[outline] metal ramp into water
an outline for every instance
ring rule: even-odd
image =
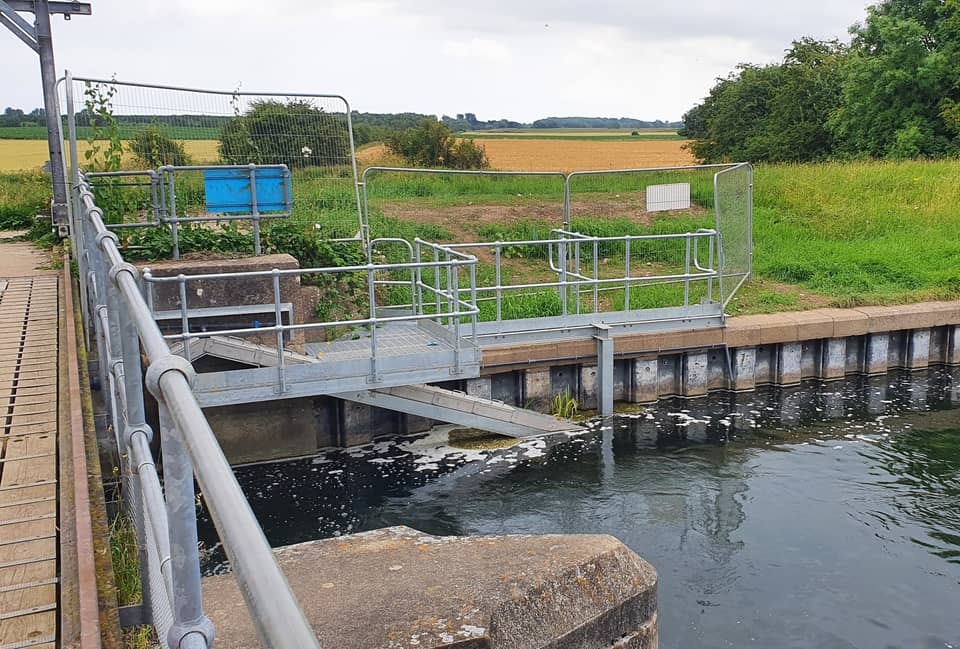
[[[434,373],[432,378],[421,378],[431,355],[441,355],[441,361],[449,362],[447,350],[433,338],[423,339],[409,327],[395,329],[383,338],[388,341],[394,336],[404,344],[392,348],[395,354],[400,350],[405,358],[411,351],[419,356],[420,370],[410,370],[401,374],[384,373],[375,389],[367,382],[356,383],[359,376],[346,375],[353,370],[352,359],[354,353],[362,357],[365,350],[363,338],[326,345],[310,345],[311,355],[286,351],[282,354],[288,389],[282,394],[264,390],[249,373],[265,373],[262,379],[275,386],[280,357],[275,348],[236,338],[214,335],[191,342],[186,355],[191,361],[207,356],[258,367],[252,369],[198,374],[194,389],[201,406],[217,406],[292,397],[325,395],[458,425],[515,437],[526,437],[580,429],[575,424],[533,411],[431,385],[426,382],[479,376],[479,353],[474,354],[475,347],[461,353],[461,376],[451,376],[447,365],[445,374]],[[184,354],[182,342],[172,346],[173,353]],[[361,374],[370,371],[367,364],[361,368]],[[340,372],[339,378],[331,372]]]

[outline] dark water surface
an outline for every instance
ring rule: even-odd
[[[350,452],[335,452],[309,460],[237,468],[238,477],[274,546],[400,524],[436,534],[607,533],[617,537],[658,568],[661,646],[671,649],[715,648],[960,648],[960,372],[933,371],[737,395],[716,395],[697,401],[662,402],[642,413],[615,417],[587,434],[531,441],[496,451],[455,451],[437,435],[410,442],[384,442]],[[202,520],[201,536],[208,548],[207,571],[226,569],[210,520]]]

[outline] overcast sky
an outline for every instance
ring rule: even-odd
[[[474,113],[481,119],[505,118],[523,121],[554,115],[619,116],[675,120],[708,93],[716,77],[723,76],[740,62],[764,63],[779,60],[790,41],[801,36],[847,38],[847,26],[863,18],[868,0],[239,0],[92,0],[94,16],[53,21],[58,74],[68,67],[77,75],[214,88],[345,94],[355,110],[375,112]],[[37,56],[11,34],[0,28],[0,106],[34,107],[42,104]]]

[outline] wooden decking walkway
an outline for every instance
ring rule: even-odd
[[[44,262],[43,256],[26,243],[5,243],[0,246],[0,406],[3,418],[0,433],[0,649],[46,649],[55,647],[58,639],[59,548],[58,529],[58,363],[60,303],[58,274],[54,272],[35,269]]]

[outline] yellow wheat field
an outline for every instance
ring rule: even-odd
[[[684,148],[686,141],[674,140],[603,141],[585,140],[492,139],[488,140],[477,140],[485,149],[492,168],[500,170],[521,171],[564,171],[640,168],[689,165],[697,163],[694,156]],[[358,152],[359,162],[365,166],[383,163],[391,158],[384,145],[373,145],[364,148]]]
[[[46,140],[18,140],[0,139],[0,172],[27,170],[39,169],[49,158]],[[184,140],[183,143],[186,151],[196,163],[216,161],[218,157],[216,140]],[[135,166],[132,155],[128,151],[125,141],[124,160],[125,166]],[[83,155],[89,146],[86,141],[78,142],[78,152],[83,161]]]
[[[604,141],[584,140],[491,139],[478,141],[485,149],[493,169],[531,171],[564,171],[636,168],[696,164],[695,158],[684,147],[685,141],[673,140]],[[0,172],[39,169],[48,159],[46,140],[0,140]],[[217,140],[185,140],[185,151],[198,163],[217,161]],[[385,163],[395,165],[403,163],[390,157],[383,144],[363,147],[358,153],[358,161],[365,166]],[[132,155],[125,150],[124,157],[125,166],[136,167]],[[78,142],[80,157],[89,145],[85,142]]]

